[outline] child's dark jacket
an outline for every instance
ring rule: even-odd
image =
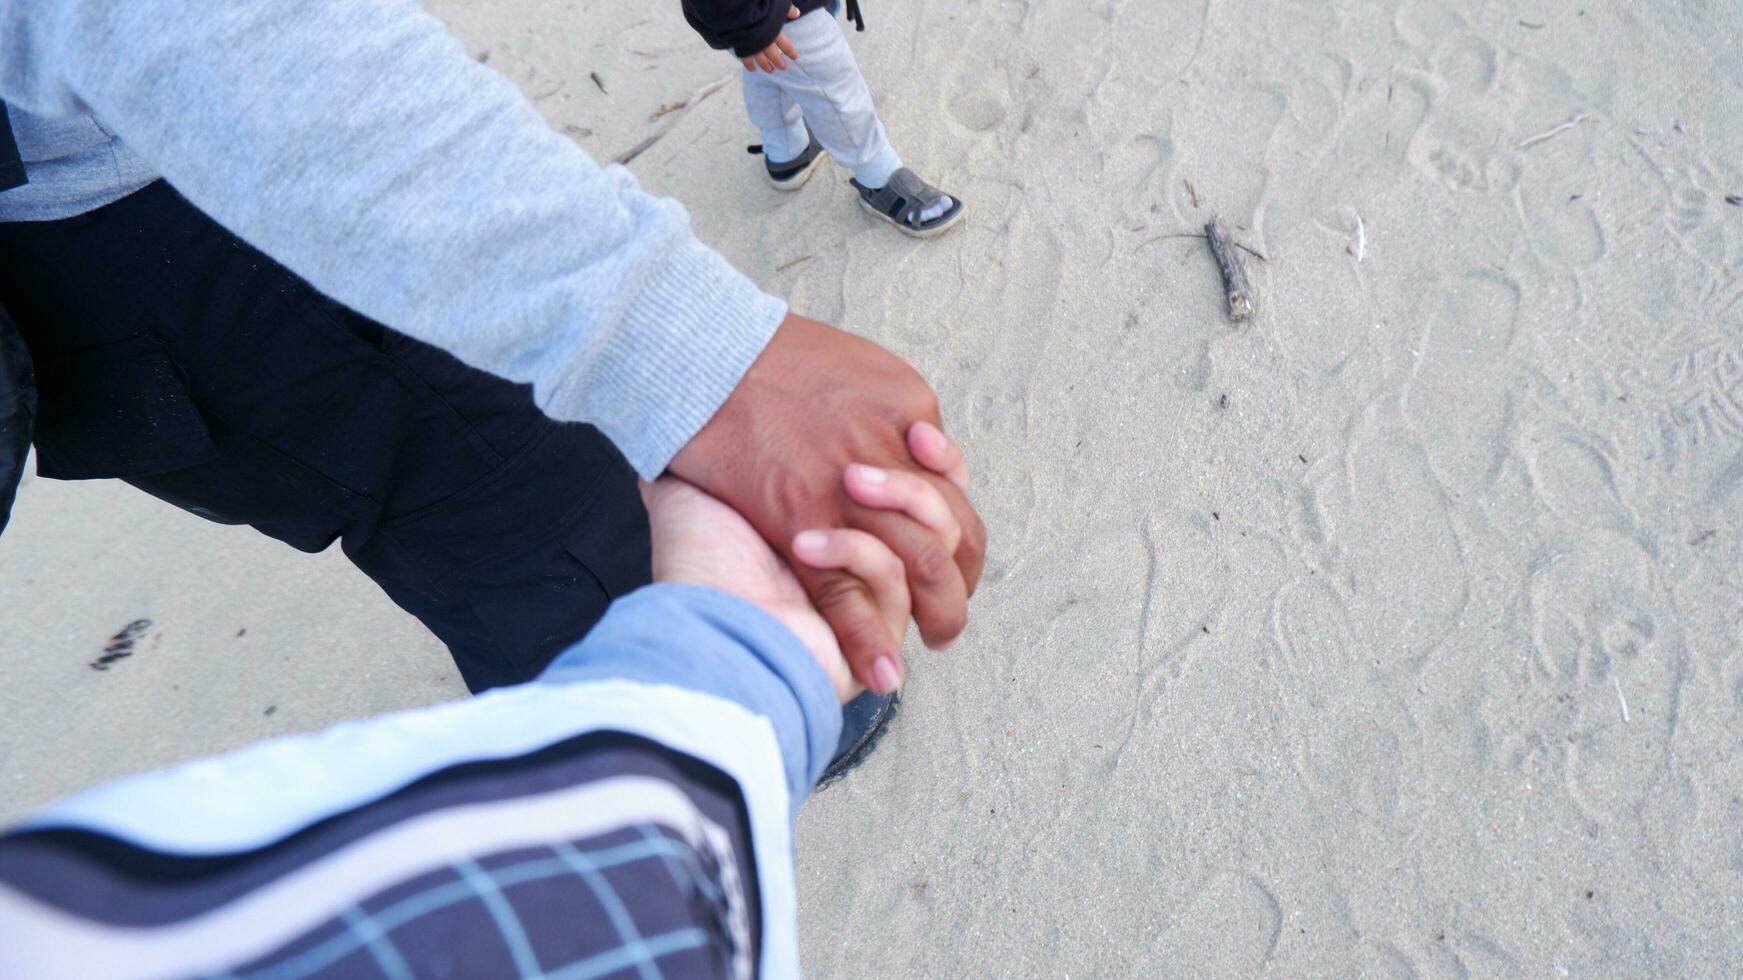
[[[774,42],[786,22],[789,8],[797,7],[802,14],[829,6],[828,0],[683,0],[683,11],[689,23],[715,49],[730,49],[740,57],[747,57],[765,49]]]

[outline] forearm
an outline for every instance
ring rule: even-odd
[[[141,2],[0,0],[0,97],[37,113],[91,112],[196,205],[336,299],[407,334],[445,348],[475,366],[532,386],[540,406],[555,418],[594,422],[621,447],[642,475],[651,476],[706,422],[771,336],[785,309],[694,238],[681,205],[645,194],[622,167],[599,168],[572,142],[551,131],[509,81],[477,63],[411,0],[315,0],[293,5],[256,0],[204,5]]]
[[[798,969],[790,813],[829,754],[792,746],[833,746],[841,720],[832,691],[807,650],[779,624],[741,601],[697,587],[654,586],[621,601],[588,639],[557,661],[539,681],[461,702],[405,712],[257,745],[222,757],[123,780],[60,803],[0,839],[0,937],[0,975],[34,976],[203,973],[287,960],[326,934],[357,935],[357,909],[393,935],[399,955],[449,962],[502,944],[465,889],[435,937],[420,938],[407,908],[426,908],[476,869],[490,869],[536,948],[610,940],[616,932],[577,877],[580,864],[646,860],[610,875],[619,900],[638,923],[661,922],[676,955],[710,947],[735,960],[760,948],[762,975],[785,976]],[[555,889],[516,899],[502,875]],[[701,971],[682,957],[664,966],[683,976]],[[694,881],[674,873],[667,857],[694,871]],[[758,919],[763,930],[754,943],[746,930]],[[693,924],[683,917],[712,909]]]

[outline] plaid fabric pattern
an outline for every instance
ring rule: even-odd
[[[591,839],[513,851],[451,865],[377,893],[258,960],[209,977],[257,980],[325,980],[329,978],[504,977],[586,980],[593,978],[725,977],[732,974],[720,864],[659,826],[640,824]]]
[[[7,977],[151,976],[303,980],[437,978],[749,978],[759,973],[762,896],[743,798],[731,778],[703,763],[635,735],[596,730],[514,757],[459,763],[255,850],[194,854],[161,850],[82,830],[45,828],[0,835],[0,962]]]

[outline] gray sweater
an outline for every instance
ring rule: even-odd
[[[7,103],[31,183],[0,195],[0,222],[68,217],[118,199],[161,175],[203,211],[340,302],[491,373],[533,385],[536,401],[552,418],[592,422],[616,443],[640,473],[651,478],[706,423],[768,341],[786,310],[694,237],[682,205],[644,193],[626,169],[598,166],[571,141],[553,132],[507,79],[476,63],[415,0],[0,0],[0,100]]]

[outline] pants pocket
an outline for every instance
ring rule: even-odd
[[[469,638],[460,630],[452,637],[432,626],[450,645],[472,690],[536,678],[555,656],[582,639],[616,599],[646,584],[651,578],[651,551],[646,515],[632,474],[605,473],[582,505],[558,519],[550,512],[538,545],[507,550],[442,577],[439,591],[471,611],[483,633]],[[520,512],[531,521],[541,517],[535,510]],[[554,484],[545,493],[562,489]]]
[[[219,453],[188,385],[164,347],[153,337],[142,335],[84,350],[50,353],[36,359],[39,412],[33,439],[38,455],[37,472],[44,477],[68,480],[149,476],[189,467],[215,459]]]

